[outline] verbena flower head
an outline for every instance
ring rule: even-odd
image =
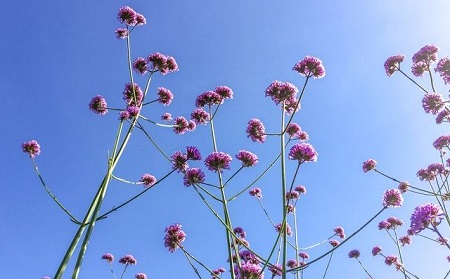
[[[430,164],[427,168],[427,171],[433,175],[436,176],[439,174],[443,175],[447,175],[449,171],[449,170],[444,167],[445,166],[440,163],[432,163],[434,164]]]
[[[136,26],[142,26],[146,24],[146,19],[142,14],[136,13]]]
[[[290,191],[286,193],[286,199],[289,200],[294,200],[299,198],[300,194],[296,191]]]
[[[162,120],[167,121],[171,121],[172,119],[172,115],[169,113],[164,113],[161,117]]]
[[[341,243],[339,241],[334,239],[330,239],[329,242],[329,243],[332,247],[336,247]]]
[[[296,123],[291,123],[287,126],[286,131],[287,135],[288,134],[290,139],[298,139],[300,137],[301,127]]]
[[[264,277],[264,273],[261,273],[260,277],[259,275],[262,269],[259,265],[251,263],[242,263],[240,269],[238,265],[235,265],[234,270],[234,272],[236,276],[236,278],[241,279],[263,279]]]
[[[189,122],[182,116],[180,116],[175,118],[174,123],[173,131],[177,134],[181,135],[187,132],[189,127]]]
[[[169,57],[165,55],[158,52],[151,54],[147,57],[147,61],[152,64],[152,71],[158,71],[163,75],[165,75],[169,73],[169,72],[173,72],[178,71],[178,66],[174,58],[173,57]]]
[[[154,176],[147,173],[142,175],[140,181],[144,186],[149,187],[153,186],[156,182],[157,181],[155,177]]]
[[[390,77],[394,74],[394,72],[400,69],[400,63],[403,62],[404,58],[405,58],[404,55],[396,55],[388,58],[384,64],[384,67],[387,75]]]
[[[443,214],[440,207],[437,205],[428,203],[416,207],[410,219],[411,223],[410,227],[413,233],[416,234],[420,232],[426,228],[431,224],[436,227],[440,222],[440,220],[438,220]]]
[[[207,168],[211,171],[220,172],[224,169],[229,169],[230,162],[232,161],[232,157],[228,154],[223,152],[213,152],[212,154],[208,155],[208,156],[205,160],[205,164]]]
[[[441,124],[443,122],[450,122],[450,111],[446,109],[443,109],[437,114],[436,119],[436,124]]]
[[[282,271],[283,269],[281,265],[277,264],[275,264],[271,265],[268,269],[270,270],[268,271],[271,271],[273,276],[280,276],[282,275]]]
[[[188,160],[201,160],[202,158],[200,152],[197,148],[198,147],[192,146],[187,146],[186,149],[186,155]]]
[[[299,258],[300,256],[303,260],[308,259],[309,259],[309,257],[308,253],[301,251],[303,252],[299,252],[298,256],[299,254]]]
[[[296,191],[301,194],[306,194],[307,190],[306,192],[306,187],[302,185],[298,185],[300,186],[297,186],[293,189]]]
[[[352,250],[351,250],[348,255],[349,258],[358,258],[360,255],[360,251],[356,249]]]
[[[292,84],[288,82],[273,81],[268,87],[265,92],[265,96],[270,96],[273,101],[278,105],[278,104],[290,99],[294,98],[295,99],[298,92],[298,89]]]
[[[309,136],[305,131],[301,131],[299,134],[299,135],[298,139],[304,142],[308,141],[309,140]]]
[[[188,123],[188,128],[187,126],[188,131],[194,131],[196,128],[196,122],[192,120],[189,120]]]
[[[317,160],[317,153],[313,147],[313,146],[307,143],[297,143],[291,147],[288,158],[292,160],[298,160],[300,164],[301,163],[306,162],[316,162]]]
[[[286,234],[290,236],[292,235],[292,231],[290,225],[287,223],[285,223],[286,227],[285,225],[285,230]],[[276,225],[275,228],[278,233],[280,233],[281,229],[282,229],[282,223],[280,223]],[[284,233],[282,232],[281,232],[282,235]]]
[[[389,229],[396,229],[398,227],[403,225],[403,221],[395,217],[390,217],[386,220],[390,225]]]
[[[195,121],[198,124],[206,125],[210,118],[209,112],[208,114],[204,109],[200,107],[201,108],[196,108],[191,114],[191,119]]]
[[[372,255],[374,256],[379,255],[382,250],[383,249],[379,246],[374,246],[372,250]]]
[[[242,162],[242,166],[245,167],[250,167],[254,166],[258,163],[258,159],[257,155],[256,155],[251,152],[244,150],[240,150],[235,156],[235,158]]]
[[[217,276],[220,276],[222,272],[223,274],[225,271],[225,269],[223,268],[217,268],[219,269],[212,270],[212,274],[210,275],[212,275],[211,279],[215,279],[219,278]],[[216,276],[215,276],[213,275],[218,275]]]
[[[254,118],[255,119],[251,119],[248,123],[247,130],[246,128],[247,137],[250,137],[253,142],[258,142],[263,144],[266,139],[265,128],[262,122],[258,119]]]
[[[362,168],[365,173],[366,173],[371,170],[375,169],[377,165],[377,162],[376,161],[372,159],[369,159],[364,162],[363,161],[363,165]]]
[[[398,187],[399,191],[403,194],[407,192],[409,188],[409,186],[410,186],[408,182],[404,181],[400,183]]]
[[[40,146],[36,140],[31,140],[21,144],[22,151],[29,154],[30,158],[34,158],[39,155],[41,151]]]
[[[137,24],[137,20],[136,17],[137,13],[131,8],[127,6],[123,6],[125,7],[121,7],[118,12],[117,19],[120,21],[118,22],[124,23],[130,26],[133,26]]]
[[[89,104],[89,109],[95,113],[100,115],[104,115],[108,112],[106,100],[103,96],[99,95],[97,95],[91,99],[91,101]]]
[[[450,82],[450,59],[447,57],[443,57],[445,58],[440,59],[435,69],[435,72],[438,72],[444,81],[445,84],[449,84]]]
[[[233,93],[232,89],[226,86],[217,86],[214,91],[215,92],[220,95],[222,99],[232,99],[233,97]]]
[[[123,256],[123,257],[119,259],[119,263],[127,265],[136,265],[137,263],[136,259],[131,255],[127,255]]]
[[[298,262],[296,261],[297,260],[292,259],[288,260],[288,261],[286,265],[288,266],[288,267],[292,269],[293,268],[295,268],[299,266]]]
[[[195,103],[196,107],[200,107],[218,105],[224,102],[222,96],[214,91],[206,91],[197,97]]]
[[[342,239],[346,238],[345,237],[345,233],[343,228],[341,227],[336,227],[334,230],[335,235]]]
[[[180,247],[181,243],[185,241],[186,234],[182,229],[181,231],[182,226],[181,225],[176,223],[165,228],[164,246],[168,248],[170,252],[173,252]]]
[[[391,224],[385,220],[381,221],[378,225],[379,230],[385,229],[387,229],[385,230],[390,229]]]
[[[126,110],[128,114],[129,118],[137,117],[140,111],[140,108],[137,106],[128,106]]]
[[[446,245],[448,243],[449,239],[445,237],[439,236],[436,241],[441,245]]]
[[[427,93],[422,100],[422,105],[425,112],[428,113],[435,115],[444,107],[444,100],[441,94],[435,93]]]
[[[414,76],[418,77],[422,76],[425,72],[428,72],[428,65],[424,62],[420,62],[413,64],[411,68],[411,72],[412,72]]]
[[[166,106],[170,105],[173,100],[173,93],[168,89],[163,87],[159,87],[157,93],[157,94],[159,97],[158,102]]]
[[[426,169],[421,169],[417,172],[416,176],[417,175],[421,181],[431,181],[435,179],[435,174],[430,172]]]
[[[147,73],[149,69],[146,58],[138,57],[133,61],[133,70],[137,73],[141,75],[143,75]]]
[[[412,240],[411,237],[412,236],[406,235],[404,236],[403,236],[399,238],[399,242],[401,243],[401,246],[410,245]]]
[[[254,188],[250,190],[249,193],[250,195],[259,199],[263,198],[262,197],[262,192],[260,188]]]
[[[246,234],[245,230],[241,227],[236,227],[233,229],[234,235],[235,233],[238,237],[242,238],[246,238]]]
[[[281,108],[288,114],[292,114],[292,113],[297,111],[301,108],[301,104],[300,104],[299,100],[295,99],[297,98],[293,96],[293,97],[290,98],[284,101],[284,107]]]
[[[437,53],[440,49],[436,46],[432,45],[425,45],[425,46],[421,48],[418,52],[413,55],[412,59],[413,63],[425,62],[426,63],[436,62],[437,58]]]
[[[147,278],[146,274],[142,273],[137,273],[135,276],[136,279],[147,279]]]
[[[399,261],[398,260],[397,256],[393,255],[388,255],[390,256],[386,256],[385,259],[385,264],[389,266],[393,265],[391,264],[395,264]]]
[[[113,262],[114,261],[114,257],[113,255],[109,253],[104,253],[106,254],[102,255],[101,259],[105,260],[109,263]]]
[[[141,103],[143,98],[143,94],[142,90],[139,86],[139,85],[135,83],[131,84],[132,83],[127,83],[125,86],[123,93],[123,98],[129,106],[140,106]]]
[[[190,168],[185,171],[183,179],[183,183],[185,186],[189,186],[197,184],[203,183],[205,179],[205,175],[201,169],[197,168]]]
[[[442,150],[445,146],[448,150],[450,147],[450,135],[442,135],[433,142],[433,147],[438,150]]]
[[[321,78],[325,76],[325,70],[323,64],[323,62],[319,59],[315,57],[310,56],[306,56],[303,60],[299,61],[293,68],[293,70],[297,72],[301,75],[303,76],[317,78]]]
[[[187,162],[188,161],[188,157],[180,151],[176,151],[171,157],[172,165],[172,169],[177,170],[179,171],[177,172],[182,172],[186,170],[189,166]]]
[[[386,191],[383,196],[383,206],[386,207],[399,207],[401,206],[403,202],[403,198],[399,190],[397,189],[390,189]]]
[[[122,120],[126,120],[130,118],[130,115],[128,111],[126,110],[119,112],[119,119]]]
[[[248,250],[243,250],[239,251],[239,256],[241,260],[241,261],[254,264],[259,264],[260,262],[260,261],[256,255],[250,251]]]
[[[129,32],[127,28],[116,28],[115,33],[117,39],[125,39],[129,34]]]

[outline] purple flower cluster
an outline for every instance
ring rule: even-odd
[[[258,142],[263,144],[266,139],[265,128],[262,122],[258,119],[254,118],[255,119],[251,119],[248,123],[247,130],[246,128],[247,137],[250,137],[253,142]]]
[[[288,82],[273,81],[268,87],[265,91],[265,96],[270,96],[273,101],[278,105],[278,104],[283,102],[289,100],[290,103],[297,103],[296,94],[298,93],[298,89],[292,84]]]
[[[158,102],[165,106],[166,106],[170,105],[173,100],[173,93],[168,89],[163,87],[159,87],[157,91],[157,95],[159,96]]]
[[[393,255],[390,255],[385,257],[385,264],[389,266],[391,266],[393,264],[397,266],[398,265],[399,265],[397,256]]]
[[[222,104],[223,103],[225,99],[232,99],[233,97],[233,92],[229,87],[225,86],[217,86],[214,91],[207,91],[199,95],[196,99],[195,105],[199,108],[206,106],[210,106]]]
[[[435,163],[430,165],[425,169],[420,169],[417,173],[417,175],[421,181],[433,181],[436,177],[438,175],[447,175],[449,171],[449,170],[444,167],[441,163]]]
[[[198,107],[200,108],[196,108],[191,114],[191,118],[196,124],[200,124],[205,125],[210,119],[210,114],[205,111],[202,107]]]
[[[397,228],[398,227],[403,225],[403,221],[395,217],[390,217],[386,220],[381,221],[378,225],[378,227],[380,230],[384,229],[388,230],[391,229],[393,230]]]
[[[190,168],[185,171],[183,179],[183,183],[185,186],[189,186],[197,184],[203,183],[205,179],[205,175],[201,169],[197,168]]]
[[[362,168],[365,173],[366,173],[371,170],[375,169],[377,165],[377,162],[376,161],[372,159],[369,159],[364,162],[363,161],[363,165]]]
[[[220,172],[224,169],[229,169],[230,162],[232,161],[232,157],[228,154],[223,152],[213,152],[212,154],[208,155],[206,159],[205,160],[205,164],[207,168],[211,171]]]
[[[442,135],[433,142],[433,147],[438,150],[442,151],[444,150],[442,150],[445,146],[448,150],[450,146],[450,135]]]
[[[416,207],[410,219],[411,221],[410,230],[411,228],[412,233],[416,234],[420,232],[426,228],[431,224],[433,226],[437,226],[441,222],[437,220],[443,213],[438,205],[428,203]]]
[[[426,93],[422,100],[422,106],[425,112],[428,113],[435,115],[444,107],[444,100],[442,95],[437,93]]]
[[[242,166],[245,167],[250,167],[254,166],[258,163],[258,159],[257,155],[245,150],[240,150],[235,156],[235,158],[242,162]]]
[[[372,255],[374,256],[379,255],[382,250],[383,249],[379,246],[374,246],[372,250]]]
[[[114,257],[113,255],[109,253],[104,253],[106,254],[102,255],[101,259],[105,260],[109,263],[113,262],[114,261]]]
[[[177,170],[179,171],[177,172],[184,172],[189,166],[187,162],[189,160],[201,160],[201,155],[199,150],[194,146],[187,146],[186,149],[186,153],[184,153],[180,151],[176,151],[171,157],[172,165],[172,169]]]
[[[437,114],[436,119],[436,124],[441,124],[443,122],[450,122],[450,111],[447,109],[443,109]]]
[[[135,276],[136,279],[147,279],[147,278],[146,274],[142,273],[137,273]]]
[[[345,233],[343,228],[341,227],[336,227],[334,230],[335,235],[342,239],[346,238],[345,237]]]
[[[157,181],[155,177],[152,175],[146,173],[142,175],[140,181],[145,187],[149,187],[153,186],[156,182]]]
[[[405,58],[404,55],[396,55],[388,58],[384,64],[384,67],[387,75],[390,77],[394,74],[394,72],[400,69],[400,63],[403,62],[404,58]]]
[[[128,106],[126,110],[120,112],[119,115],[119,119],[122,120],[128,120],[126,119],[137,117],[140,111],[140,108],[136,106]]]
[[[127,265],[136,265],[137,263],[136,259],[131,255],[127,255],[123,256],[123,257],[119,259],[119,263]]]
[[[180,116],[175,118],[173,127],[173,131],[177,134],[181,135],[187,132],[187,131],[191,131],[195,130],[196,126],[194,121],[190,120],[191,121],[186,120],[186,118],[182,116]]]
[[[290,225],[287,223],[285,223],[285,230],[286,234],[290,236],[292,235],[292,231]],[[275,228],[278,233],[280,233],[280,232],[282,228],[282,223],[280,223],[276,225]],[[283,233],[282,231],[281,233]]]
[[[174,224],[165,228],[164,246],[168,248],[170,252],[173,252],[180,247],[181,243],[185,241],[186,233],[182,230],[180,229],[183,227],[179,224]]]
[[[317,153],[313,147],[313,146],[307,143],[297,143],[291,147],[288,158],[292,160],[298,160],[300,164],[304,162],[316,162],[317,160]]]
[[[178,66],[176,61],[173,57],[167,56],[158,52],[151,54],[147,57],[146,62],[152,64],[152,68],[151,66],[152,71],[159,71],[162,75],[166,75],[170,72],[174,72],[178,71]]]
[[[254,188],[249,191],[250,196],[257,197],[255,198],[261,199],[262,197],[262,192],[260,188]]]
[[[328,241],[331,246],[333,247],[337,247],[340,243],[339,241],[334,239],[331,239]]]
[[[303,60],[299,61],[293,68],[293,70],[297,72],[301,75],[303,76],[317,78],[321,78],[325,76],[325,70],[322,61],[316,57],[306,56]]]
[[[117,17],[120,23],[123,23],[129,26],[141,26],[145,24],[146,24],[146,20],[144,16],[143,15],[136,12],[131,8],[127,6],[124,6],[119,9]]]
[[[416,76],[422,76],[424,72],[429,72],[430,66],[433,62],[436,62],[437,58],[437,53],[439,50],[439,48],[433,45],[427,45],[423,47],[416,53],[415,53],[412,59],[413,63],[412,68],[412,73]]]
[[[403,194],[407,192],[409,188],[409,186],[410,186],[408,182],[404,181],[400,183],[398,187],[399,191]]]
[[[171,121],[172,119],[172,115],[169,113],[164,113],[161,117],[162,120],[167,121]]]
[[[440,59],[435,69],[435,72],[438,72],[443,79],[445,84],[449,84],[450,82],[450,59],[447,57],[443,57],[445,58]]]
[[[236,276],[237,279],[251,279],[249,278],[256,279],[263,279],[264,277],[264,273],[260,271],[262,271],[262,269],[259,264],[249,263],[251,262],[246,262],[240,265],[240,269],[237,263],[234,268],[234,272]]]
[[[274,264],[268,268],[269,270],[270,271],[271,271],[273,276],[281,276],[282,274],[283,269],[281,265],[278,264]]]
[[[298,256],[299,254],[299,258],[300,256],[303,260],[308,259],[309,259],[309,257],[308,253],[301,251],[303,252],[299,252]]]
[[[351,250],[348,255],[349,258],[358,258],[360,255],[360,251],[356,249],[352,250]]]
[[[386,207],[399,207],[401,206],[403,202],[403,198],[401,194],[400,190],[396,189],[388,189],[390,190],[386,190],[383,196],[383,206]]]
[[[411,236],[407,235],[400,237],[399,240],[401,244],[401,246],[410,245],[412,240]]]
[[[128,106],[140,106],[143,99],[143,94],[142,90],[139,86],[139,85],[135,83],[131,84],[132,83],[127,83],[125,86],[123,93],[123,98]]]
[[[40,146],[36,140],[31,140],[21,144],[22,151],[29,154],[30,158],[34,158],[39,155],[41,151]]]
[[[212,270],[212,274],[210,275],[212,275],[211,279],[217,279],[218,277],[219,276],[226,271],[225,270],[224,268],[217,268],[219,269]]]
[[[100,115],[104,115],[108,112],[107,105],[105,98],[100,95],[97,95],[91,99],[91,101],[89,104],[89,109],[95,113]]]

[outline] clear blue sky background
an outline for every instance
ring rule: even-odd
[[[300,87],[304,80],[290,68],[306,55],[316,56],[324,61],[327,73],[324,79],[310,81],[297,121],[310,136],[310,141],[319,152],[318,163],[303,166],[297,183],[306,185],[308,192],[299,206],[300,246],[307,246],[328,237],[336,226],[344,226],[348,235],[380,209],[382,192],[397,185],[372,173],[362,174],[361,163],[368,158],[377,159],[380,169],[417,185],[416,171],[439,159],[431,144],[438,136],[448,133],[448,128],[434,125],[434,117],[424,114],[421,105],[422,93],[398,73],[388,79],[382,66],[387,57],[401,53],[407,56],[404,68],[409,69],[411,56],[427,43],[441,46],[441,57],[450,54],[450,4],[447,0],[433,1],[203,1],[5,1],[3,14],[5,18],[1,45],[0,86],[3,92],[1,102],[4,119],[0,127],[2,137],[0,174],[2,189],[0,240],[0,278],[40,278],[46,275],[52,276],[77,228],[44,193],[28,159],[19,149],[22,142],[35,138],[41,144],[42,153],[36,160],[48,184],[63,203],[78,217],[83,215],[104,174],[107,156],[118,124],[116,112],[100,118],[86,108],[92,96],[100,94],[106,97],[110,106],[122,107],[121,93],[127,80],[125,41],[115,39],[114,31],[119,25],[116,19],[117,9],[126,4],[147,17],[147,25],[135,30],[132,39],[132,57],[143,56],[158,51],[175,57],[181,70],[177,73],[164,76],[156,75],[149,94],[155,94],[157,86],[166,86],[176,95],[171,107],[154,106],[144,114],[155,119],[168,110],[175,116],[191,114],[196,96],[219,85],[227,85],[234,90],[234,98],[223,106],[217,119],[219,149],[233,155],[242,148],[260,155],[260,166],[241,174],[229,190],[234,193],[266,166],[277,150],[277,141],[271,138],[263,145],[251,142],[245,135],[246,122],[255,116],[264,122],[268,131],[278,130],[279,111],[270,99],[264,97],[264,90],[274,80],[289,81]],[[226,249],[221,228],[191,189],[183,187],[181,175],[175,175],[134,203],[98,223],[87,252],[80,278],[109,278],[108,266],[99,257],[108,251],[117,257],[133,253],[139,265],[130,268],[127,278],[132,278],[137,271],[146,272],[149,278],[196,278],[180,251],[171,255],[163,245],[164,227],[177,222],[183,224],[187,237],[185,247],[212,268],[226,266]],[[372,258],[370,250],[379,243],[389,255],[396,252],[385,233],[378,231],[376,223],[390,216],[398,216],[408,225],[409,216],[416,205],[425,201],[408,193],[403,208],[387,211],[363,232],[335,253],[328,278],[366,278],[356,261],[347,259],[348,250],[361,249],[361,259],[375,278],[400,278],[394,267],[386,267],[380,257]],[[115,174],[129,180],[138,180],[142,173],[149,172],[161,178],[171,167],[157,154],[142,134],[137,132],[133,136],[130,146]],[[259,209],[256,201],[245,195],[237,202],[231,204],[235,225],[246,228],[251,246],[265,254],[276,234]],[[405,265],[422,278],[442,278],[449,268],[445,258],[450,253],[438,245],[415,238],[414,245],[405,248]],[[156,139],[169,154],[188,145],[197,145],[205,158],[211,151],[208,130],[204,127],[183,136],[149,126]],[[279,220],[278,174],[274,173],[257,185],[263,189],[264,202],[275,220]],[[141,190],[139,186],[112,183],[103,208],[108,209]],[[305,270],[304,278],[321,278],[326,260]],[[308,251],[313,259],[329,247]],[[446,96],[447,90],[439,80],[439,91]]]

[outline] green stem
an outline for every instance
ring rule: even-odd
[[[285,138],[283,132],[285,128],[285,112],[282,108],[281,123],[281,128],[282,134],[280,137],[280,143],[281,165],[281,183],[282,205],[282,222],[281,226],[282,238],[282,266],[285,267],[287,262],[287,247],[286,218],[287,214],[286,201],[286,173],[285,142]],[[286,279],[286,272],[283,268],[282,279]],[[284,108],[284,101],[281,106]],[[292,117],[295,114],[293,113]]]
[[[425,89],[414,80],[411,78],[405,73],[401,70],[399,69],[401,68],[396,67],[400,73],[404,74],[403,75],[417,86],[423,91],[426,93],[427,93],[429,92]]]
[[[56,203],[70,218],[72,222],[73,222],[80,225],[82,223],[81,222],[77,220],[77,218],[70,213],[59,201],[56,197],[50,190],[47,186],[42,176],[39,171],[38,167],[33,158],[31,158],[35,171],[37,174],[43,187],[47,193]]]

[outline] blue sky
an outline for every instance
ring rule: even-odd
[[[302,167],[297,183],[305,185],[308,191],[299,208],[301,246],[307,246],[328,237],[335,226],[343,226],[349,234],[380,209],[382,192],[396,185],[372,173],[362,174],[361,163],[368,158],[377,159],[380,169],[417,185],[416,171],[440,159],[431,144],[438,136],[448,133],[445,126],[435,126],[433,116],[424,114],[421,105],[422,93],[398,73],[388,79],[382,66],[387,57],[400,53],[406,56],[405,69],[409,69],[411,56],[425,44],[435,44],[441,48],[440,57],[450,54],[448,3],[444,1],[430,1],[428,6],[419,0],[399,1],[317,1],[305,3],[298,1],[212,1],[75,1],[7,1],[6,25],[1,46],[0,85],[5,93],[1,101],[5,117],[0,129],[2,135],[0,175],[3,187],[3,200],[0,205],[3,221],[0,231],[1,276],[5,278],[39,278],[52,275],[77,229],[44,193],[28,159],[20,150],[20,143],[34,138],[40,142],[43,152],[36,160],[47,182],[59,199],[77,216],[83,215],[104,174],[107,157],[118,123],[115,111],[101,118],[89,111],[87,105],[95,94],[106,96],[109,106],[122,106],[121,92],[127,80],[125,42],[115,38],[114,31],[119,25],[116,19],[117,9],[127,4],[146,16],[147,24],[132,33],[132,57],[143,56],[158,51],[176,58],[181,71],[165,76],[156,75],[150,89],[153,94],[158,86],[165,86],[175,94],[171,107],[152,106],[147,116],[155,118],[168,111],[175,115],[190,115],[196,96],[219,85],[227,85],[233,89],[235,97],[220,109],[216,122],[219,149],[233,155],[241,149],[248,149],[260,157],[260,166],[242,173],[229,190],[233,193],[258,174],[274,155],[278,145],[274,138],[261,145],[246,139],[245,131],[247,120],[256,117],[263,121],[268,131],[278,130],[279,110],[270,99],[264,97],[264,90],[274,80],[289,81],[300,87],[305,80],[290,69],[308,54],[323,60],[327,72],[324,79],[310,81],[296,120],[310,136],[310,141],[319,153],[319,162]],[[141,270],[151,278],[196,278],[180,251],[171,254],[163,246],[164,227],[176,222],[181,223],[188,235],[185,244],[190,251],[212,268],[226,266],[226,248],[222,240],[223,232],[192,189],[183,187],[181,175],[173,175],[167,182],[150,191],[136,202],[98,223],[87,252],[81,278],[108,278],[108,267],[99,257],[108,251],[118,257],[133,253],[139,264],[129,270],[128,279]],[[368,228],[335,253],[328,278],[340,278],[343,271],[357,278],[366,278],[356,262],[347,259],[347,252],[357,247],[362,253],[362,260],[375,278],[398,278],[399,274],[370,254],[371,247],[379,244],[394,253],[394,248],[388,241],[388,236],[377,230],[376,223],[390,216],[398,216],[408,224],[408,218],[416,205],[426,200],[407,194],[403,208],[387,211]],[[135,181],[146,171],[160,178],[170,169],[141,133],[136,133],[115,175]],[[264,252],[268,249],[267,239],[273,239],[276,235],[253,199],[244,195],[232,208],[236,224],[245,228],[252,246]],[[448,269],[444,260],[449,251],[416,238],[414,245],[405,248],[405,263],[422,278],[441,278]],[[188,145],[198,145],[204,157],[212,150],[206,126],[183,136],[149,126],[156,139],[169,154]],[[139,186],[112,183],[104,205],[105,210],[138,192]],[[276,195],[277,174],[273,173],[257,186],[263,188],[264,202],[276,220],[278,202],[269,198]],[[325,260],[305,270],[305,279],[322,275]],[[326,249],[308,251],[313,259]],[[438,91],[446,95],[447,89],[438,80]],[[428,266],[440,261],[435,270],[431,274]]]

